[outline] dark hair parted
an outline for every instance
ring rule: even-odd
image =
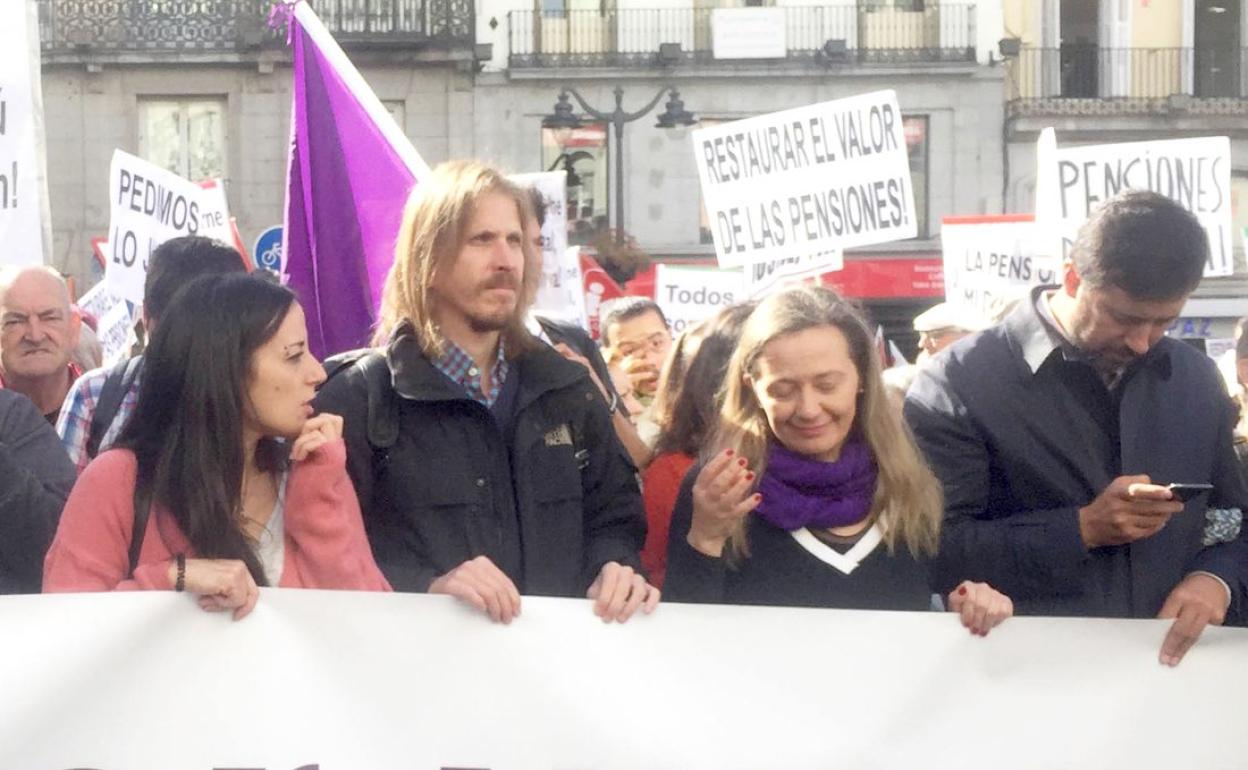
[[[603,347],[610,347],[614,344],[610,338],[611,329],[613,325],[637,318],[649,312],[654,312],[666,326],[668,321],[658,304],[647,297],[631,296],[626,296],[611,301],[606,314],[599,319]]]
[[[152,252],[144,287],[144,311],[149,319],[156,321],[161,319],[175,292],[197,277],[204,275],[219,275],[234,272],[243,272],[247,269],[239,252],[229,245],[210,238],[199,236],[182,236],[165,241]]]
[[[138,401],[117,442],[135,453],[138,467],[137,486],[148,493],[153,504],[167,509],[200,558],[243,560],[257,583],[265,586],[265,574],[242,527],[240,514],[244,459],[243,430],[252,355],[275,334],[296,299],[290,290],[257,277],[241,274],[199,277],[174,296],[145,353]],[[284,446],[266,437],[256,449],[255,462],[260,469],[275,472],[287,461]]]
[[[1127,191],[1112,198],[1096,210],[1080,230],[1069,256],[1080,278],[1092,287],[1115,287],[1138,300],[1170,300],[1189,294],[1200,282],[1209,253],[1208,237],[1196,217],[1169,198],[1150,191]]]
[[[722,385],[729,361],[740,340],[742,329],[755,305],[751,302],[726,308],[710,319],[704,321],[694,333],[700,338],[695,352],[679,376],[680,382],[658,415],[660,434],[655,447],[655,454],[677,452],[697,457],[717,424],[722,400]]]

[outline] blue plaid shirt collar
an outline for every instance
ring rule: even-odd
[[[491,385],[488,392],[483,390],[481,373],[472,357],[450,340],[444,338],[445,348],[443,354],[432,362],[436,368],[454,382],[464,388],[469,397],[487,407],[492,407],[501,391],[509,370],[509,364],[505,357],[505,346],[500,337]]]

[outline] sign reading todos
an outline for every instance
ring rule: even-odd
[[[914,237],[917,229],[907,149],[896,94],[891,89],[756,117],[692,132],[695,157],[720,267],[733,267],[747,263],[806,256],[839,249]]]
[[[988,318],[996,314],[1000,304],[1020,296],[1031,286],[1060,282],[1058,260],[1043,253],[1032,215],[943,217],[941,231],[945,292],[948,302],[971,305]]]
[[[1060,254],[1067,256],[1080,227],[1100,204],[1126,189],[1151,190],[1174,200],[1196,216],[1208,234],[1210,253],[1205,276],[1225,276],[1233,274],[1233,246],[1230,143],[1228,137],[1210,137],[1057,148],[1049,129],[1042,136],[1038,148],[1038,169],[1037,222],[1044,231],[1053,231],[1061,237]]]
[[[164,169],[119,150],[115,150],[110,169],[110,224],[107,250],[106,280],[115,294],[136,304],[141,304],[148,260],[152,251],[164,241],[183,235],[199,235],[217,239],[228,244],[235,242],[221,183],[215,182],[202,186],[188,181]]]
[[[671,326],[672,332],[677,334],[713,315],[722,308],[729,307],[743,298],[742,274],[737,270],[723,271],[712,268],[683,267],[664,264],[658,264],[655,273],[655,300]]]

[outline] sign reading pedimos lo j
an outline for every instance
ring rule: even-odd
[[[186,235],[197,235],[214,238],[228,244],[235,241],[224,196],[218,182],[207,187],[196,184],[155,165],[117,149],[111,161],[109,183],[110,220],[105,277],[110,289],[121,298],[141,305],[148,261],[152,251],[167,239]]]
[[[695,157],[720,267],[732,267],[775,259],[801,257],[834,250],[910,238],[917,235],[917,221],[902,119],[895,92],[887,90],[765,115],[692,132]]]

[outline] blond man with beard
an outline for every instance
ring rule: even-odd
[[[646,525],[634,469],[613,431],[609,412],[585,368],[535,340],[524,323],[539,277],[539,263],[525,224],[531,217],[527,195],[494,169],[472,161],[442,164],[412,193],[397,240],[395,262],[385,284],[375,350],[332,377],[319,395],[317,408],[344,415],[349,464],[377,561],[396,590],[450,594],[507,624],[520,613],[521,594],[590,597],[603,621],[625,621],[638,609],[653,611],[660,595],[637,570]],[[391,437],[383,451],[375,439],[379,431]]]

